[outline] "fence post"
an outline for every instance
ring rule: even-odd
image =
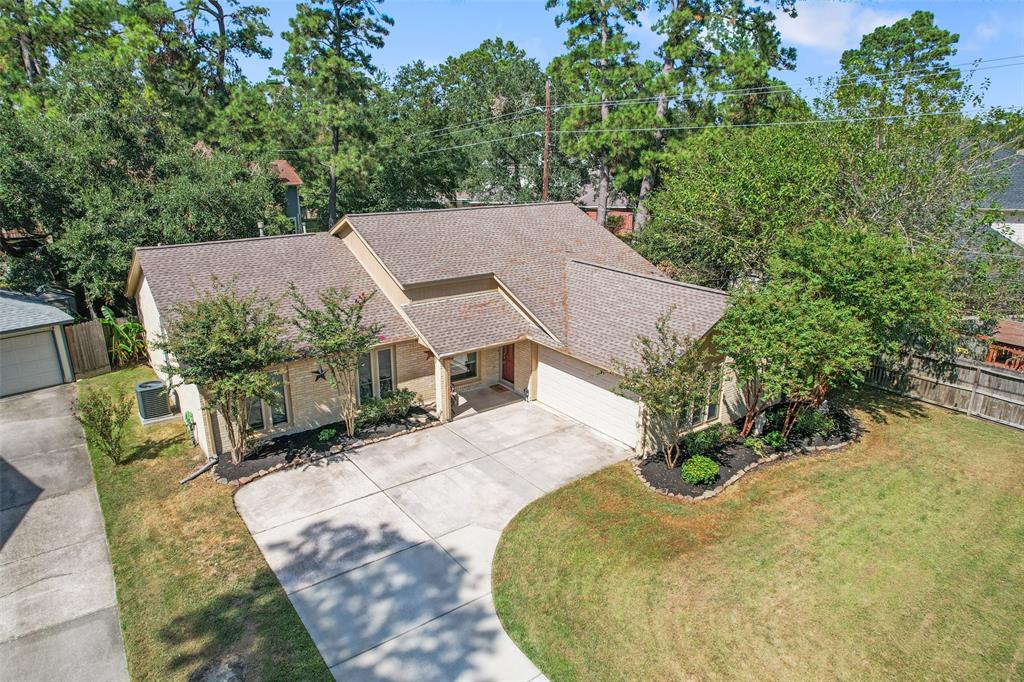
[[[979,411],[975,407],[975,401],[977,394],[982,368],[976,365],[971,368],[974,370],[973,380],[971,386],[971,391],[967,410],[967,414],[972,415],[977,415]]]

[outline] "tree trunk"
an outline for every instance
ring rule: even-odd
[[[657,162],[653,160],[648,170],[642,180],[638,200],[637,213],[633,229],[641,229],[646,223],[649,217],[646,201],[655,183],[657,170]],[[665,133],[661,125],[667,115],[668,103],[668,93],[664,84],[659,95],[656,107],[655,127],[652,145],[652,152],[660,152],[664,139]],[[674,69],[672,60],[666,57],[663,62],[662,74],[666,81]]]
[[[331,143],[332,155],[329,164],[329,196],[328,219],[328,231],[334,227],[337,217],[337,180],[335,168],[335,158],[339,150],[340,142],[340,133],[338,125],[332,125],[331,127],[332,145]]]
[[[598,170],[597,213],[596,217],[598,224],[602,227],[607,227],[607,208],[609,189],[609,153],[607,149],[601,149],[601,156],[598,161]],[[608,37],[607,12],[603,11],[601,21],[601,56],[599,63],[601,90],[601,116],[602,128],[606,123],[610,114],[609,103],[607,98],[606,85],[607,58],[605,53]]]
[[[226,70],[227,38],[225,11],[217,0],[211,0],[211,4],[213,8],[218,27],[217,66],[216,87],[218,96],[222,104],[227,103]]]

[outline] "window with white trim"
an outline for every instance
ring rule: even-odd
[[[383,396],[395,390],[395,375],[394,348],[390,347],[379,348],[369,353],[360,354],[358,369],[358,396],[360,404],[368,399]]]
[[[450,367],[450,382],[456,382],[476,378],[478,374],[477,352],[457,354],[451,358]]]

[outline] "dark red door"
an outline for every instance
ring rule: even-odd
[[[514,383],[514,377],[515,373],[514,366],[514,346],[510,345],[502,346],[502,379],[507,382]]]

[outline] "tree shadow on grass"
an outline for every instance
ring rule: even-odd
[[[135,447],[121,463],[125,464],[141,460],[155,459],[163,454],[169,449],[176,446],[186,444],[188,440],[188,436],[182,432],[173,436],[161,438],[148,439]]]
[[[331,678],[321,659],[329,666],[338,665],[343,677],[353,676],[362,680],[389,680],[415,672],[419,679],[481,678],[479,657],[496,653],[505,636],[490,607],[487,577],[467,573],[468,558],[446,552],[435,543],[411,537],[385,522],[378,525],[367,519],[354,523],[335,520],[318,521],[287,534],[262,541],[264,551],[291,595],[286,596],[273,572],[264,566],[248,581],[179,616],[159,631],[163,643],[181,651],[169,664],[176,674],[198,667],[197,674],[232,656],[240,657],[246,669],[262,668],[277,679]],[[304,629],[303,622],[319,647],[320,658]],[[372,649],[374,655],[359,656]]]
[[[871,422],[881,424],[888,423],[890,418],[913,419],[921,419],[926,417],[927,413],[924,407],[919,401],[875,388],[863,387],[858,389],[845,391],[836,398],[836,402],[847,408],[859,410],[867,415]]]

